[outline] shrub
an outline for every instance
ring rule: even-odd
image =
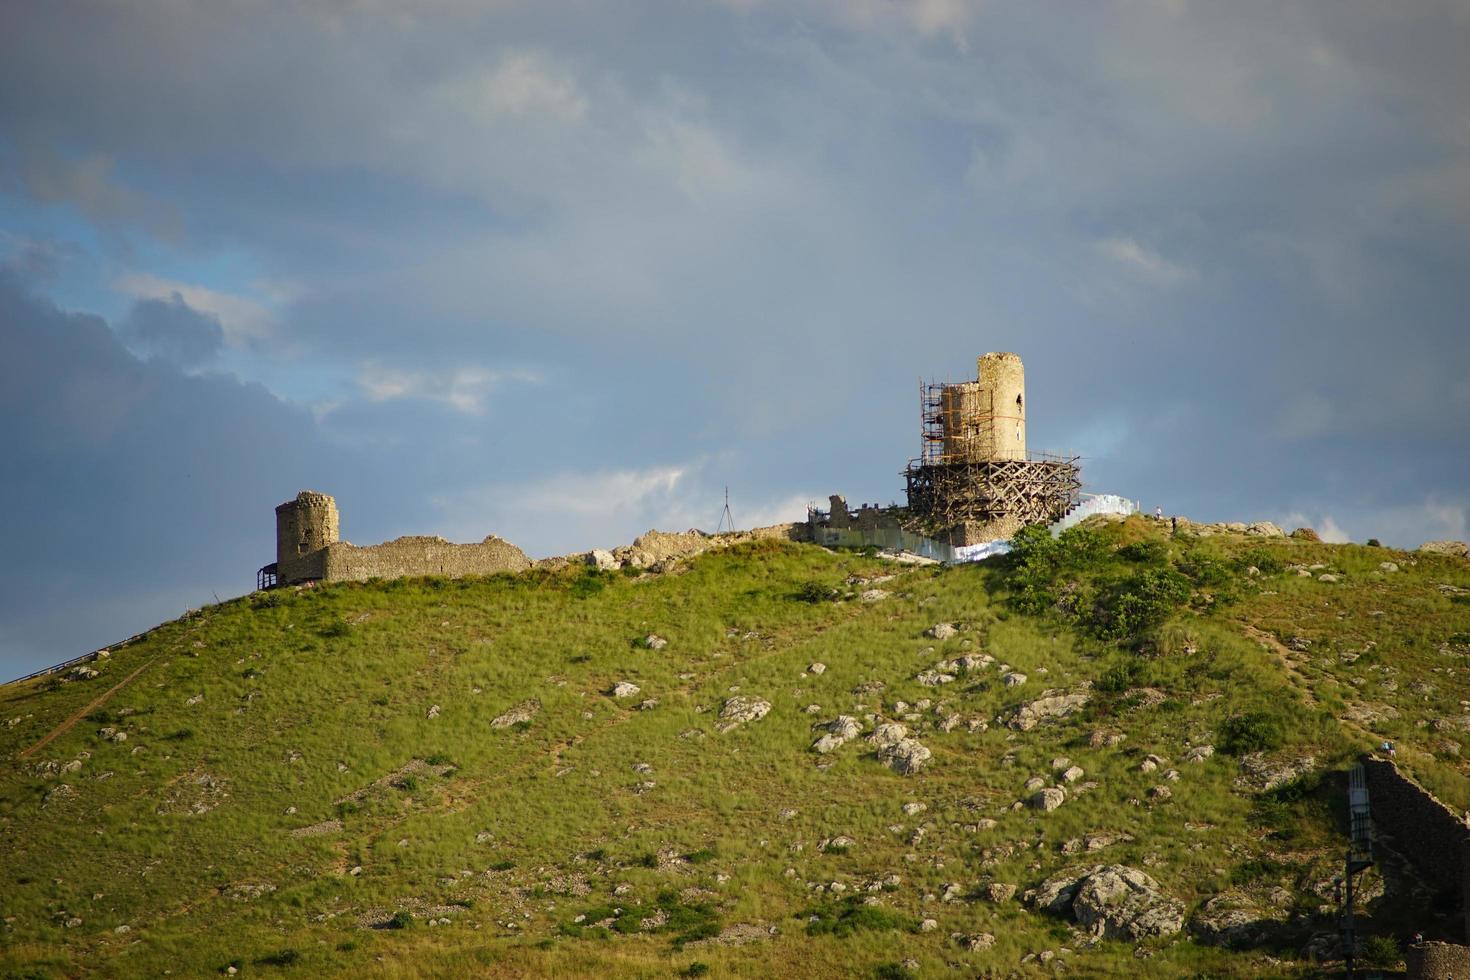
[[[849,936],[859,931],[912,931],[916,925],[912,919],[888,908],[863,904],[860,899],[851,898],[838,905],[807,909],[800,913],[800,917],[809,919],[806,930],[809,935],[832,935],[840,938]]]
[[[1222,727],[1221,750],[1225,753],[1238,756],[1257,751],[1269,751],[1280,747],[1285,741],[1285,730],[1280,718],[1263,711],[1254,711],[1235,716],[1227,720]]]
[[[1117,583],[1100,597],[1093,613],[1091,624],[1095,632],[1103,638],[1120,640],[1140,637],[1143,633],[1160,625],[1189,598],[1191,587],[1189,579],[1170,568],[1149,568],[1136,573]]]
[[[681,971],[680,976],[688,978],[700,977],[708,975],[711,969],[709,965],[701,961],[694,961]]]
[[[1120,693],[1141,684],[1145,673],[1144,666],[1138,660],[1130,658],[1116,661],[1106,668],[1095,683],[1095,689],[1105,693]]]
[[[1243,553],[1238,560],[1238,565],[1243,569],[1253,566],[1264,576],[1274,575],[1283,571],[1285,567],[1284,563],[1272,552],[1263,548],[1256,548]]]
[[[1401,959],[1401,954],[1398,942],[1390,936],[1374,935],[1364,941],[1362,945],[1362,960],[1366,965],[1376,968],[1389,968],[1397,965]]]
[[[1167,561],[1169,553],[1168,547],[1163,541],[1155,539],[1144,539],[1121,547],[1117,552],[1118,557],[1131,562],[1146,564],[1162,564]]]
[[[351,631],[349,625],[340,618],[329,623],[319,631],[319,635],[325,638],[340,638],[348,636]]]
[[[502,860],[489,865],[489,870],[499,872],[509,871],[515,868],[515,863],[510,860]]]
[[[404,910],[399,910],[382,926],[386,929],[393,929],[398,930],[405,929],[412,925],[414,917],[412,913]]]
[[[278,952],[257,958],[254,964],[265,966],[289,966],[298,962],[301,958],[300,952],[293,948],[288,948]]]
[[[1378,538],[1369,538],[1366,543],[1366,546],[1376,548],[1381,548],[1382,546]]]
[[[690,864],[699,864],[706,863],[712,860],[716,857],[716,852],[708,848],[703,848],[691,852],[684,857]]]
[[[793,595],[794,600],[814,604],[820,603],[830,600],[834,594],[833,590],[817,582],[808,581],[802,584]]]
[[[453,765],[451,757],[447,753],[437,752],[427,757],[426,762],[430,765],[436,766]]]
[[[601,593],[607,586],[606,575],[596,570],[589,570],[574,580],[569,590],[569,594],[575,599],[586,599]]]

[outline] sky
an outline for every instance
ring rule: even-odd
[[[343,538],[364,545],[415,532],[474,542],[493,532],[540,556],[619,545],[648,529],[715,528],[726,488],[740,526],[804,518],[806,503],[843,491],[852,503],[902,500],[902,467],[919,451],[918,381],[967,379],[982,352],[1014,350],[1027,363],[1029,447],[1081,454],[1086,485],[1199,520],[1264,520],[1403,547],[1467,535],[1470,485],[1470,1],[1460,0],[973,2],[966,0],[474,0],[246,0],[236,3],[53,0],[0,6],[0,675],[15,675],[74,656],[253,586],[256,569],[274,558],[274,506],[307,487],[336,495]]]

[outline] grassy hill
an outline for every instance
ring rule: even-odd
[[[1470,562],[1441,556],[1276,539],[1162,534],[1151,521],[1133,520],[1071,531],[1058,542],[1028,535],[1011,559],[966,567],[914,567],[863,554],[764,541],[707,553],[661,574],[551,570],[467,580],[415,579],[256,593],[168,624],[92,666],[98,676],[62,676],[0,688],[0,976],[293,975],[696,976],[1309,975],[1303,948],[1334,929],[1330,900],[1343,846],[1340,792],[1328,775],[1385,737],[1398,743],[1400,762],[1452,806],[1470,806],[1463,749],[1470,743]],[[1179,933],[1113,940],[1025,895],[1068,869],[1118,865],[1145,873],[1187,923]],[[1369,874],[1370,933],[1423,927],[1445,910],[1391,859]],[[868,737],[893,722],[931,753],[915,773],[896,773]],[[1244,949],[1209,944],[1224,909],[1257,923]],[[812,743],[842,714],[863,731],[824,755]],[[1024,803],[1057,785],[1065,801],[1049,812]],[[769,713],[743,723],[722,715],[761,700]]]

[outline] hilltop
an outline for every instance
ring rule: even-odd
[[[477,578],[348,582],[259,592],[174,621],[74,672],[0,688],[1,972],[25,976],[245,975],[774,976],[1309,975],[1335,944],[1334,889],[1345,841],[1340,773],[1362,753],[1392,739],[1400,767],[1453,808],[1470,808],[1470,562],[1453,555],[1181,529],[1137,518],[1088,522],[1056,538],[1023,531],[1011,556],[970,566],[902,565],[874,553],[757,539],[648,568],[547,567]],[[1364,881],[1370,950],[1387,963],[1407,931],[1452,933],[1455,911],[1386,847]]]

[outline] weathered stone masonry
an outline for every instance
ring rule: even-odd
[[[339,518],[334,499],[330,495],[304,490],[297,497],[277,507],[277,559],[274,570],[278,583],[287,584],[308,581],[337,581],[424,575],[465,576],[519,571],[529,568],[532,562],[518,547],[492,535],[475,544],[456,544],[435,536],[406,536],[375,546],[358,546],[339,540]]]

